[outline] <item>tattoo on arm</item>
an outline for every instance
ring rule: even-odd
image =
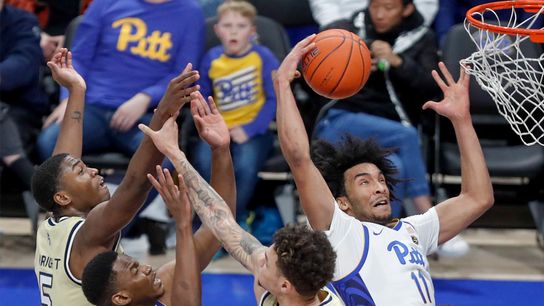
[[[221,242],[225,248],[232,256],[249,270],[253,272],[254,266],[251,258],[257,249],[263,248],[262,244],[254,237],[242,229],[236,222],[228,206],[224,201],[206,181],[204,181],[192,166],[184,159],[175,163],[176,170],[183,175],[186,184],[188,188],[189,197],[195,211],[201,219],[203,223],[209,227],[213,233]]]
[[[71,119],[73,119],[77,121],[79,123],[81,123],[82,115],[83,114],[79,111],[73,111],[71,115]]]

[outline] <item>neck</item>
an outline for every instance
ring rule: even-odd
[[[250,42],[244,49],[238,52],[236,53],[238,54],[232,54],[232,56],[239,56],[243,55],[249,51],[251,49],[252,45]]]
[[[318,295],[308,298],[309,297],[304,297],[298,294],[294,295],[296,296],[288,296],[276,297],[279,305],[283,305],[304,306],[317,306],[321,303],[320,302]]]

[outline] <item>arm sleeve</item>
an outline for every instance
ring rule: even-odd
[[[26,11],[21,20],[9,27],[14,34],[9,36],[14,39],[8,43],[13,45],[9,47],[9,52],[0,64],[0,90],[5,91],[11,90],[25,86],[34,80],[38,78],[40,62],[43,57],[39,42],[40,42],[40,33],[38,23],[35,17]],[[8,49],[4,47],[1,49]]]
[[[435,252],[438,246],[438,238],[440,227],[438,216],[434,207],[423,214],[411,216],[403,220],[412,225],[416,231],[418,235],[420,243],[427,255]]]
[[[101,36],[102,28],[102,14],[106,0],[94,0],[90,5],[77,28],[71,48],[70,48],[73,54],[73,66],[84,79],[87,79],[87,75],[90,67],[92,67],[92,63]],[[68,98],[68,92],[66,88],[61,87],[60,98],[61,101]]]
[[[152,97],[150,107],[156,106],[159,102],[168,85],[169,81],[181,72],[184,67],[189,63],[193,63],[193,69],[197,69],[198,64],[203,50],[204,42],[204,17],[201,8],[195,8],[192,14],[185,14],[188,18],[185,22],[185,26],[179,25],[175,25],[178,27],[184,27],[185,35],[180,41],[180,45],[177,51],[175,60],[173,63],[171,73],[167,75],[155,84],[140,91]]]
[[[279,63],[277,59],[269,49],[261,49],[260,53],[263,61],[262,81],[265,98],[265,103],[253,121],[243,126],[244,130],[248,136],[250,138],[256,135],[265,133],[268,130],[270,123],[275,117],[276,103],[276,97],[273,85],[272,72],[279,67]]]
[[[334,280],[339,280],[353,272],[361,260],[363,253],[365,242],[363,238],[365,236],[362,234],[363,228],[361,222],[341,211],[336,202],[334,204],[334,212],[332,222],[329,230],[325,232],[334,250],[337,254],[337,258],[335,271]]]

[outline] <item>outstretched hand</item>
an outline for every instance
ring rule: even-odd
[[[178,126],[175,120],[177,117],[178,113],[176,113],[168,119],[163,125],[160,130],[154,131],[150,128],[143,124],[139,124],[138,127],[144,134],[150,137],[158,150],[166,156],[172,159],[174,157],[182,153],[179,147],[178,140]]]
[[[313,34],[298,42],[285,58],[282,62],[280,66],[275,74],[276,80],[286,80],[290,82],[295,78],[300,77],[300,73],[297,69],[298,64],[306,53],[316,47],[313,41],[316,35]]]
[[[187,193],[187,189],[181,174],[178,175],[178,185],[176,185],[168,169],[161,169],[161,166],[156,165],[157,179],[150,174],[147,174],[147,177],[150,182],[159,193],[163,199],[170,212],[176,221],[178,225],[185,226],[191,226],[191,222],[192,216],[191,207]]]
[[[199,75],[198,71],[192,69],[192,65],[190,62],[178,76],[174,78],[170,81],[166,91],[160,103],[160,107],[165,107],[165,109],[168,114],[172,114],[176,112],[185,104],[191,101],[191,93],[199,90],[200,86],[196,85],[190,86],[193,84],[199,79]]]
[[[456,83],[455,81],[443,62],[439,62],[439,66],[440,70],[444,76],[444,80],[435,69],[432,71],[432,75],[438,85],[444,94],[443,100],[439,102],[429,101],[423,105],[423,109],[432,109],[439,114],[449,119],[452,123],[462,121],[471,120],[470,113],[469,90],[469,83],[470,77],[464,70],[462,66],[460,69],[460,75],[458,80]]]
[[[198,133],[201,138],[210,145],[212,149],[223,147],[227,147],[230,143],[230,137],[228,128],[222,116],[217,109],[212,97],[208,97],[208,101],[205,100],[201,93],[197,91],[191,94],[191,110]]]
[[[79,73],[73,68],[72,59],[72,53],[65,48],[60,48],[57,52],[49,62],[47,62],[47,66],[51,69],[53,79],[62,86],[66,87],[70,90],[78,86],[83,89],[86,89],[86,85],[85,82]]]

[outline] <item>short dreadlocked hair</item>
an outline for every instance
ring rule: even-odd
[[[92,259],[86,266],[83,272],[82,279],[82,289],[84,294],[89,302],[95,305],[104,306],[112,305],[111,298],[116,288],[115,284],[116,280],[116,274],[113,270],[113,266],[119,255],[113,251],[108,251],[99,254]]]
[[[329,282],[332,280],[335,268],[336,254],[326,236],[323,232],[310,230],[306,225],[288,225],[274,233],[273,241],[274,245],[273,247],[278,256],[277,266],[282,273],[294,286],[296,290],[300,295],[309,297],[314,296]]]
[[[387,158],[392,152],[392,150],[382,149],[374,139],[365,140],[355,137],[349,134],[345,134],[339,143],[335,145],[329,142],[321,140],[316,142],[312,148],[312,159],[318,169],[324,178],[334,197],[346,196],[344,173],[352,167],[362,163],[371,163],[381,170],[385,178],[392,199],[395,199],[393,191],[394,186],[400,181],[393,176],[397,173],[397,170],[392,162]]]
[[[59,180],[61,169],[61,165],[68,154],[62,153],[53,156],[44,161],[35,171],[32,177],[31,186],[32,193],[37,203],[45,210],[51,212],[55,215],[60,208],[54,200],[54,195],[58,190]]]

